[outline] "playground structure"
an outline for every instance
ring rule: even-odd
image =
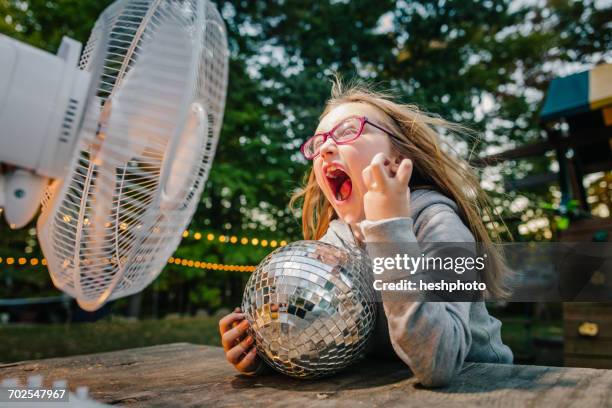
[[[513,190],[519,190],[538,185],[558,182],[561,193],[561,201],[556,213],[569,219],[567,228],[559,230],[557,237],[560,242],[609,242],[612,238],[612,219],[591,216],[591,208],[583,182],[584,177],[593,173],[612,170],[612,64],[601,64],[590,70],[552,80],[547,91],[545,102],[539,118],[547,139],[479,159],[475,165],[487,166],[508,160],[518,160],[541,155],[554,150],[558,165],[559,171],[530,176],[510,182],[507,187]],[[612,314],[612,304],[606,303],[567,303],[563,304],[564,324],[564,365],[599,368],[612,368],[612,325],[609,318]],[[612,182],[603,186],[609,190],[600,192],[609,197],[612,189]]]

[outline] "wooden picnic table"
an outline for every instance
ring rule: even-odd
[[[0,364],[0,378],[17,377],[23,383],[28,376],[38,374],[44,375],[44,386],[57,379],[66,379],[72,391],[78,386],[89,386],[91,398],[103,403],[134,407],[185,407],[189,406],[234,407],[352,407],[363,406],[406,407],[453,406],[465,408],[473,406],[533,407],[548,406],[557,408],[573,406],[588,407],[612,407],[612,370],[514,365],[467,363],[449,387],[434,389],[427,389],[419,385],[405,365],[391,361],[363,361],[341,374],[322,380],[296,380],[277,374],[255,378],[240,375],[226,362],[221,348],[183,343],[157,346],[80,356]]]

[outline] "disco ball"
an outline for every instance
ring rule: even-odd
[[[372,273],[371,262],[365,252],[357,248],[345,249],[317,241],[297,241],[274,251],[261,262],[248,280],[244,294],[242,308],[249,322],[259,356],[277,371],[293,377],[306,378],[320,377],[334,373],[350,365],[362,355],[375,324],[376,311],[375,294],[372,284]]]

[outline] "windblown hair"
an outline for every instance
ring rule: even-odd
[[[439,132],[475,137],[473,131],[461,125],[449,122],[439,117],[421,112],[417,106],[398,103],[392,94],[374,90],[371,86],[358,82],[346,85],[336,76],[333,82],[331,97],[326,103],[319,119],[321,119],[337,106],[347,103],[361,103],[370,105],[384,114],[385,125],[397,137],[388,137],[395,152],[412,160],[413,170],[409,185],[411,191],[424,188],[436,190],[454,201],[458,206],[461,219],[475,237],[476,242],[484,244],[488,259],[483,279],[486,284],[489,297],[500,299],[508,295],[504,282],[506,267],[500,247],[490,245],[500,241],[499,236],[490,237],[483,218],[492,221],[497,220],[507,233],[511,236],[502,219],[493,212],[489,197],[481,187],[476,173],[467,162],[454,153],[454,149],[440,137]],[[294,208],[298,202],[302,202],[302,228],[304,239],[319,239],[325,234],[331,220],[337,218],[335,211],[324,195],[316,181],[312,168],[307,173],[304,180],[305,185],[294,193],[290,201],[290,207]]]

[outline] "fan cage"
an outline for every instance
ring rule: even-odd
[[[77,299],[83,308],[94,311],[107,301],[139,292],[156,278],[180,242],[182,234],[194,213],[213,162],[223,117],[228,75],[228,54],[225,26],[216,8],[208,1],[124,1],[113,3],[98,19],[82,55],[80,68],[93,74],[94,81],[88,106],[68,175],[63,181],[54,183],[45,195],[38,227],[40,240],[54,284]],[[184,134],[187,119],[194,105],[202,108],[205,134]],[[162,197],[163,182],[169,180],[181,180],[181,186],[170,199]]]

